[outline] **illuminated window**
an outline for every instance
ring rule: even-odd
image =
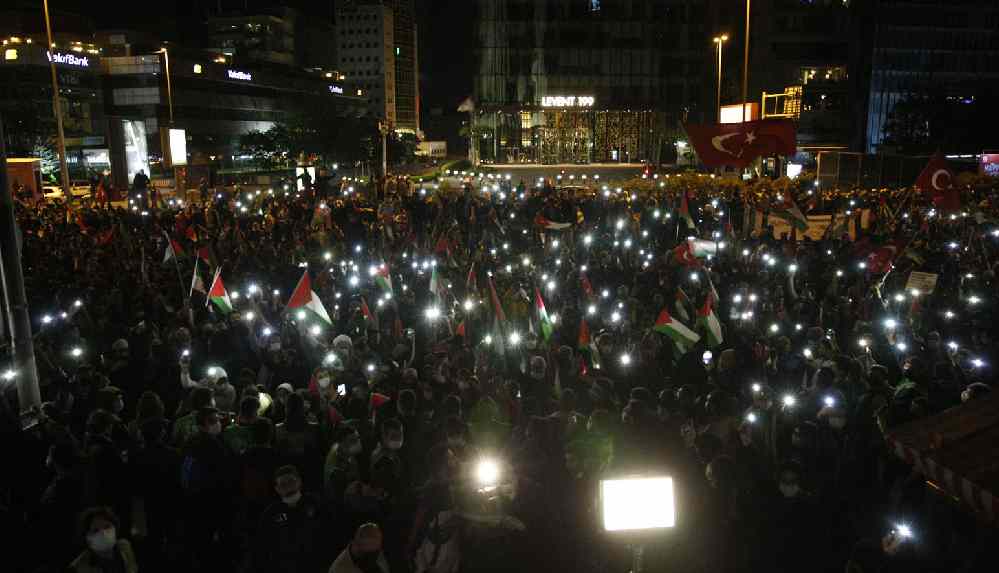
[[[193,67],[193,73],[197,74],[201,74],[202,72],[202,68],[201,64],[194,64]]]
[[[10,61],[18,59],[18,50],[13,48],[5,49],[4,56],[4,60]]]

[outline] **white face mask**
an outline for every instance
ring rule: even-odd
[[[301,500],[302,496],[301,490],[293,494],[286,496],[281,497],[283,502],[290,506],[295,506]]]
[[[796,484],[785,484],[781,483],[779,487],[781,492],[784,497],[789,498],[796,497],[800,492],[800,486]]]
[[[116,544],[116,531],[114,527],[110,527],[88,535],[87,540],[88,547],[96,553],[106,553],[113,549]]]
[[[325,390],[330,384],[330,378],[326,377],[322,377],[317,379],[317,382],[320,388]]]

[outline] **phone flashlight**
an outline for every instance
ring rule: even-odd
[[[341,397],[346,395],[346,384],[339,384],[337,387],[337,392],[338,396],[342,396]]]

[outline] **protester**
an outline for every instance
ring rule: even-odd
[[[126,532],[145,571],[227,572],[316,571],[376,573],[534,570],[623,571],[631,564],[626,546],[601,532],[598,484],[607,477],[659,472],[674,476],[679,508],[675,531],[647,547],[644,564],[649,571],[854,570],[969,571],[995,562],[995,536],[923,488],[924,477],[890,451],[883,432],[959,405],[990,399],[995,382],[999,194],[993,184],[964,189],[964,210],[941,211],[912,190],[817,190],[808,180],[741,187],[704,177],[683,176],[696,193],[647,181],[576,191],[476,175],[456,190],[451,179],[423,190],[403,185],[380,201],[355,181],[316,193],[308,176],[270,189],[246,185],[210,192],[202,179],[199,202],[156,205],[16,205],[28,293],[37,328],[35,349],[45,408],[35,431],[13,433],[11,461],[26,471],[0,482],[15,503],[9,522],[46,540],[49,555],[39,561],[11,543],[12,570],[131,571],[136,562]],[[111,506],[125,525],[107,534],[118,518],[90,516],[95,543],[77,561],[80,540],[65,528],[66,519],[91,505]],[[785,200],[789,196],[831,216],[825,233],[804,227]],[[933,287],[909,284],[913,271],[932,274]],[[4,423],[19,425],[7,390]]]

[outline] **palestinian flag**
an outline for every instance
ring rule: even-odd
[[[690,315],[687,309],[691,304],[689,297],[686,294],[682,287],[677,287],[677,290],[675,294],[675,306],[676,312],[679,318],[684,321],[690,321]]]
[[[198,242],[198,237],[196,231],[193,225],[188,225],[184,232],[187,238],[193,242]]]
[[[684,352],[700,340],[701,337],[670,315],[667,309],[663,308],[654,326],[655,331],[670,337],[679,348]]]
[[[707,345],[710,347],[716,347],[722,344],[723,340],[722,328],[713,309],[715,297],[709,292],[704,304],[698,311],[698,323],[704,327],[707,339]]]
[[[541,331],[544,341],[548,342],[551,337],[554,327],[554,326],[549,317],[542,297],[539,289],[535,286],[535,304],[539,317]]]
[[[329,325],[333,324],[323,304],[316,293],[311,289],[311,282],[307,269],[302,276],[291,296],[286,306],[286,312],[296,311],[300,309],[309,312],[322,321]]]
[[[470,267],[466,280],[466,296],[477,296],[478,292],[477,287],[477,280],[476,275],[474,269],[474,260]]]
[[[501,322],[506,322],[506,317],[498,296],[496,292],[494,284],[491,278],[489,278],[490,295],[496,319]]]
[[[589,354],[590,361],[595,369],[600,369],[600,354],[597,346],[591,335],[588,324],[585,319],[581,319],[579,329],[577,345],[579,351],[585,353]]]
[[[226,314],[231,313],[233,309],[230,298],[226,290],[221,277],[221,268],[216,272],[207,296],[209,302],[213,303],[222,313]]]
[[[206,291],[204,283],[198,271],[198,264],[199,262],[196,258],[189,294],[189,299],[193,294],[193,292],[198,292],[206,296]]]
[[[544,229],[551,230],[561,230],[572,226],[572,223],[567,223],[555,222],[548,219],[542,214],[538,213],[534,220],[534,225]]]
[[[431,276],[429,286],[430,293],[435,296],[439,296],[441,291],[441,285],[439,275],[436,267],[434,267]]]
[[[681,201],[679,210],[679,214],[687,224],[688,228],[693,229],[697,229],[690,213],[687,192],[685,189],[681,196]]]
[[[375,281],[383,291],[392,293],[393,289],[390,270],[387,264],[382,263],[378,268],[375,275]]]
[[[808,221],[789,193],[784,195],[783,202],[780,207],[773,211],[775,215],[785,220],[794,227],[800,231],[806,230],[809,226]]]
[[[696,268],[701,266],[701,262],[697,259],[690,241],[684,241],[673,249],[672,254],[675,261],[687,267],[692,267]]]
[[[584,295],[589,299],[594,298],[594,292],[592,286],[585,273],[580,272],[581,287]]]
[[[203,261],[207,264],[211,265],[211,253],[208,246],[201,246],[197,251],[197,258]]]
[[[175,240],[167,236],[168,241],[166,247],[164,255],[163,264],[165,264],[169,261],[185,254],[181,245]]]
[[[369,321],[374,321],[374,317],[364,297],[362,297],[361,300],[360,309],[364,318]]]

